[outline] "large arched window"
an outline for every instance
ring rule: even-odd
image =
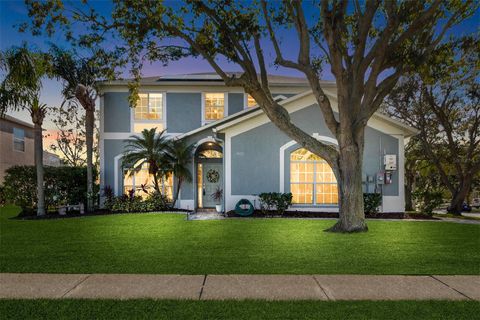
[[[336,178],[331,167],[325,160],[318,156],[303,148],[301,148],[291,153],[290,160],[290,190],[293,195],[293,204],[338,204],[338,191]]]

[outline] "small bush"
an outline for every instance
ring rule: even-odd
[[[364,202],[364,213],[367,214],[374,214],[378,213],[379,206],[382,204],[382,195],[378,193],[365,193],[363,194]]]
[[[413,195],[421,211],[422,212],[429,215],[433,215],[433,210],[439,206],[443,203],[443,196],[442,192],[437,191],[425,190],[420,190],[413,193]]]
[[[272,192],[268,193],[263,193],[259,194],[260,207],[263,214],[267,215],[270,211],[276,210],[281,216],[285,212],[292,203],[293,194],[289,193],[283,193]]]

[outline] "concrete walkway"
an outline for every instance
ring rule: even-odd
[[[22,274],[2,273],[0,277],[0,298],[20,298],[27,299],[50,298],[125,299],[150,298],[159,299],[183,299],[206,300],[245,299],[287,300],[421,300],[429,299],[458,300],[480,300],[480,276],[417,276],[383,275],[153,275],[131,274]]]

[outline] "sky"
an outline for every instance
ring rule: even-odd
[[[12,46],[19,46],[24,42],[37,47],[41,50],[48,50],[49,42],[53,42],[61,46],[67,46],[61,35],[57,35],[50,39],[45,36],[38,37],[27,33],[19,33],[15,25],[28,20],[27,10],[23,0],[16,0],[10,1],[4,0],[0,0],[0,50],[4,50]],[[185,58],[179,61],[171,62],[167,67],[157,63],[150,65],[145,65],[143,72],[143,76],[152,76],[213,71],[206,61],[199,58]],[[45,80],[41,94],[41,101],[50,106],[59,106],[63,100],[61,94],[61,83],[54,80]],[[453,28],[449,33],[458,35],[479,32],[480,18],[480,10],[476,11],[475,15]],[[278,68],[272,65],[268,65],[269,72],[273,74],[296,76],[302,76],[298,72],[284,68]],[[111,7],[111,3],[107,0],[93,1],[94,7],[102,12],[108,12]],[[294,35],[284,32],[281,36],[283,39],[284,43],[289,43],[291,47],[295,49],[297,47]],[[31,122],[28,113],[24,112],[8,112],[8,114],[18,117],[28,122]],[[326,80],[333,80],[333,77],[327,69],[322,76]],[[45,129],[54,129],[54,124],[48,120],[44,124]],[[271,46],[265,48],[267,59],[269,55],[273,57]],[[296,49],[285,53],[288,57],[296,54]],[[226,65],[228,70],[236,71],[226,63],[226,62],[222,65]]]

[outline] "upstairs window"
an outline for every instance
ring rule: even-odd
[[[206,123],[222,119],[224,118],[225,110],[225,93],[205,93],[205,98],[204,103],[205,107],[204,114],[204,122]]]
[[[254,98],[249,94],[247,94],[247,101],[246,105],[248,109],[249,108],[256,107],[258,105]]]
[[[143,93],[139,95],[139,99],[137,105],[134,109],[134,124],[133,128],[134,132],[139,133],[145,129],[157,128],[157,131],[162,131],[164,128],[164,113],[163,108],[164,104],[163,93]]]
[[[290,189],[293,196],[292,202],[296,204],[305,204],[330,205],[338,203],[338,190],[336,178],[331,167],[325,160],[318,156],[303,148],[301,148],[291,153],[290,160]]]
[[[13,146],[14,150],[24,152],[25,150],[25,132],[23,129],[17,128],[13,128]]]

